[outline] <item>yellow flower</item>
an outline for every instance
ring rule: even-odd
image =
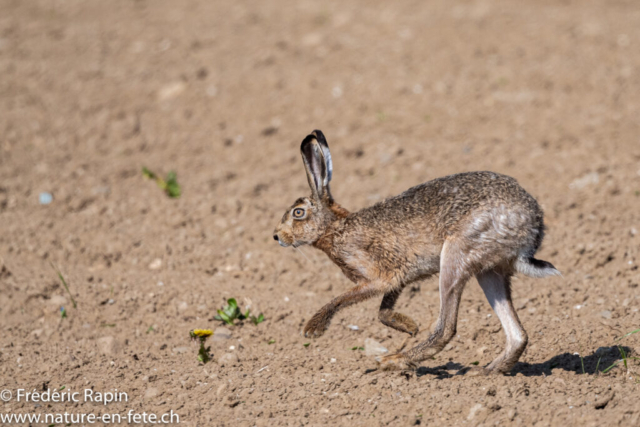
[[[196,336],[202,338],[206,338],[212,335],[213,333],[213,331],[208,329],[196,329],[192,331],[193,336]]]

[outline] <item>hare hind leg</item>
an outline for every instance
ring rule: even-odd
[[[470,276],[464,267],[466,264],[461,257],[462,252],[453,244],[446,241],[441,254],[440,265],[440,311],[435,330],[426,341],[405,352],[388,356],[380,359],[382,369],[402,369],[414,367],[418,363],[439,353],[456,334],[458,310],[463,289]]]
[[[486,370],[501,373],[507,373],[513,368],[524,351],[528,341],[527,335],[520,322],[512,303],[510,284],[510,273],[506,274],[495,270],[491,270],[478,274],[476,277],[486,296],[491,306],[498,317],[501,323],[506,336],[506,348],[500,355],[485,368]]]
[[[398,331],[408,333],[410,336],[414,336],[418,333],[419,329],[415,322],[409,317],[403,314],[393,311],[396,302],[404,287],[403,286],[385,293],[379,311],[379,320],[385,325]]]

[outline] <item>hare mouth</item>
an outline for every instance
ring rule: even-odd
[[[284,247],[288,247],[290,245],[280,239],[278,239],[278,242],[280,246]]]

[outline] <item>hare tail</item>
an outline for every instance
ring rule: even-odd
[[[517,272],[533,278],[542,278],[552,276],[561,276],[561,272],[556,269],[552,264],[546,261],[536,259],[532,257],[519,257],[515,263],[515,269]]]

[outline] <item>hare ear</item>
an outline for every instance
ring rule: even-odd
[[[328,185],[331,178],[331,162],[329,150],[323,133],[316,131],[309,135],[302,141],[301,148],[302,159],[305,167],[309,184],[313,195],[316,199],[320,200],[327,196],[330,197],[329,189]]]
[[[332,171],[333,169],[331,156],[328,144],[324,135],[321,130],[314,130],[311,135],[315,135],[318,142],[322,149],[327,170],[327,175],[325,185],[328,185],[332,178]]]

